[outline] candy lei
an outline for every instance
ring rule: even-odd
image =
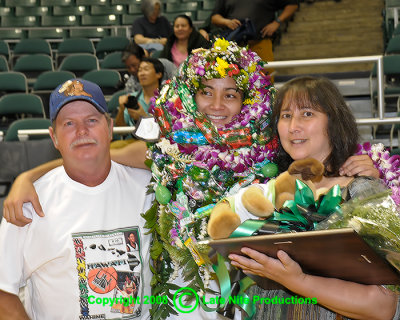
[[[211,276],[211,265],[207,255],[209,247],[197,244],[207,236],[207,225],[209,214],[216,203],[227,195],[235,193],[242,187],[254,182],[264,182],[277,174],[277,166],[271,162],[275,159],[278,140],[271,135],[270,123],[271,103],[273,90],[268,77],[262,74],[259,58],[253,53],[224,40],[217,40],[211,50],[198,51],[191,55],[180,70],[179,75],[164,87],[150,109],[160,125],[161,135],[159,143],[148,144],[153,178],[148,191],[155,192],[156,198],[152,207],[144,216],[147,227],[153,235],[153,242],[151,250],[153,278],[151,282],[154,295],[167,295],[172,298],[170,291],[180,288],[171,282],[181,273],[186,286],[192,288],[201,296],[208,288],[208,283]],[[205,115],[199,112],[193,97],[196,91],[200,89],[202,76],[206,79],[221,78],[231,75],[235,80],[237,87],[244,91],[244,102],[240,113],[224,128],[216,128]],[[154,305],[152,311],[153,318],[164,318],[174,311],[171,305]]]
[[[367,154],[371,158],[374,163],[375,167],[379,170],[380,177],[388,187],[393,191],[391,196],[397,205],[400,205],[400,156],[396,155],[390,156],[389,151],[385,150],[384,145],[380,143],[372,145],[368,142],[358,146],[357,154]]]

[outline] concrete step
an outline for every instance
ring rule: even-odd
[[[365,7],[356,9],[352,8],[338,8],[334,10],[326,10],[318,8],[311,8],[307,10],[301,10],[296,13],[294,17],[296,21],[314,21],[338,19],[350,19],[376,17],[378,11],[379,15],[381,15],[382,9],[380,6],[375,6],[374,8],[369,7]]]
[[[366,43],[383,41],[383,32],[380,30],[372,30],[367,33],[359,31],[356,36],[352,33],[350,33],[344,30],[336,30],[338,31],[333,31],[328,34],[324,31],[306,32],[295,32],[287,33],[283,34],[280,41],[280,45],[292,45],[296,43],[316,44],[323,43],[337,43],[343,41],[353,41],[355,37],[360,41],[365,41]]]
[[[343,41],[335,43],[306,44],[304,43],[300,44],[295,47],[292,45],[281,45],[274,50],[275,61],[288,60],[322,58],[343,57],[360,56],[381,54],[383,50],[383,43],[379,42],[368,42],[355,40],[353,41]]]
[[[311,32],[325,30],[323,31],[346,30],[349,32],[356,28],[361,28],[365,31],[362,31],[366,33],[372,30],[376,30],[381,28],[382,23],[383,19],[380,15],[376,17],[367,19],[361,17],[353,19],[345,19],[337,18],[334,20],[330,19],[317,21],[299,21],[295,20],[288,25],[287,31],[288,33],[295,32]]]
[[[314,10],[339,10],[345,8],[358,9],[362,10],[367,7],[372,8],[384,8],[384,0],[343,0],[339,2],[331,1],[317,1],[312,4],[301,4],[299,12],[305,10],[312,12]]]
[[[280,75],[287,75],[310,74],[329,73],[340,72],[363,71],[368,71],[372,70],[373,64],[371,63],[361,63],[357,64],[335,65],[325,65],[313,66],[301,67],[281,68],[274,71]]]

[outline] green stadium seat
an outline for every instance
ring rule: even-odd
[[[37,96],[33,94],[25,93],[12,93],[4,95],[0,99],[0,115],[15,114],[29,114],[44,117],[44,112],[42,103],[41,99]]]
[[[188,16],[193,20],[191,21],[195,21],[197,20],[196,11],[189,11],[185,12],[174,12],[166,13],[162,14],[170,21],[173,21],[177,15],[184,14]]]
[[[119,90],[113,94],[107,104],[109,113],[110,113],[111,117],[115,117],[118,111],[119,103],[119,96],[124,95],[126,95],[128,92],[124,90]]]
[[[105,56],[103,60],[100,65],[101,69],[114,69],[120,71],[126,71],[126,67],[124,63],[123,61],[122,63],[122,52],[114,52]]]
[[[33,39],[22,39],[18,42],[16,44],[13,50],[13,53],[11,61],[11,67],[12,67],[15,61],[19,56],[29,54],[43,54],[47,55],[51,57],[52,55],[52,50],[50,44],[44,39],[37,39],[31,38]]]
[[[50,119],[49,112],[49,100],[51,92],[59,85],[70,79],[76,78],[75,74],[71,72],[67,71],[47,71],[49,72],[44,72],[39,75],[35,82],[33,86],[32,93],[37,95],[41,98],[45,111],[46,117]]]
[[[212,10],[198,10],[197,13],[197,20],[202,21],[207,20],[210,16],[212,12]]]
[[[11,28],[18,27],[35,27],[39,25],[39,17],[33,16],[16,17],[10,16],[5,16],[1,18],[1,27],[13,27]]]
[[[4,29],[0,28],[0,39],[20,40],[21,39],[26,38],[26,31],[23,30],[19,28],[8,29]]]
[[[5,56],[1,55],[0,56],[0,72],[7,72],[9,71],[9,67],[8,62]]]
[[[198,7],[198,3],[196,2],[175,3],[168,2],[166,4],[166,8],[165,12],[167,13],[171,13],[189,11],[197,11]]]
[[[90,11],[91,15],[112,15],[112,14],[116,15],[120,15],[127,12],[127,10],[126,6],[122,5],[108,6],[96,5],[92,5]]]
[[[34,7],[38,6],[38,1],[36,0],[5,0],[5,7]]]
[[[74,5],[74,0],[41,0],[40,2],[41,6],[69,6],[67,7]]]
[[[73,54],[65,57],[60,65],[59,70],[64,71],[70,71],[74,73],[77,77],[81,77],[85,73],[92,70],[99,70],[99,63],[97,58],[94,54],[85,54]]]
[[[96,45],[96,54],[99,59],[103,59],[105,55],[106,55],[112,52],[119,51],[123,51],[129,43],[129,39],[127,37],[117,36],[114,36],[110,37],[105,37],[100,40]]]
[[[19,72],[10,71],[8,72],[1,72],[0,75],[0,94],[14,93],[17,92],[27,93],[28,89],[27,80],[24,74]]]
[[[110,35],[110,30],[106,28],[96,27],[98,28],[84,28],[80,27],[78,28],[71,28],[69,34],[70,38],[77,37],[83,37],[92,38],[92,39],[105,37]]]
[[[215,0],[203,0],[203,10],[213,10],[215,6]]]
[[[51,121],[49,119],[39,118],[28,118],[24,119],[21,119],[13,121],[8,128],[3,141],[19,141],[18,134],[18,130],[44,129],[48,129],[51,125]],[[32,135],[29,139],[35,140],[40,139],[49,139],[49,135]]]
[[[122,22],[121,20],[122,25],[132,25],[134,20],[137,18],[142,16],[142,14],[123,14],[122,17]]]
[[[109,70],[103,69],[101,70],[96,70],[90,71],[86,73],[81,77],[84,79],[93,82],[100,86],[105,96],[110,96],[118,90],[117,87],[121,80],[121,77],[119,72],[115,70]]]
[[[3,40],[0,40],[0,55],[3,55],[6,59],[8,62],[10,55],[10,51],[9,46],[7,42]]]
[[[55,61],[59,66],[61,62],[66,56],[77,53],[84,53],[95,54],[95,48],[92,41],[90,39],[86,38],[68,38],[59,43]]]
[[[87,7],[83,6],[72,6],[68,7],[62,6],[54,6],[53,9],[53,15],[56,16],[81,16],[87,14],[89,14],[89,10]]]
[[[28,55],[24,55],[18,58],[12,70],[19,72],[24,73],[28,80],[28,86],[33,84],[36,79],[38,75],[45,71],[54,71],[53,61],[51,57],[47,55],[43,54],[30,54]]]
[[[69,16],[43,16],[41,20],[41,25],[45,27],[58,26],[58,27],[69,26],[79,26],[80,24],[79,20],[79,16],[71,15]]]
[[[389,41],[387,46],[386,51],[385,49],[386,54],[400,54],[400,37],[392,37]]]
[[[7,16],[13,16],[14,14],[14,12],[10,9],[12,8],[6,7],[0,7],[0,17]]]
[[[104,15],[94,16],[88,15],[82,16],[81,25],[84,26],[105,26],[120,25],[120,17],[121,16],[112,14],[113,15]]]
[[[50,13],[49,8],[45,6],[43,7],[16,7],[15,10],[15,15],[16,17],[33,16],[40,16],[49,15]]]
[[[128,13],[131,14],[140,14],[141,16],[142,12],[141,9],[141,5],[139,4],[132,4],[130,5],[129,5],[128,9]]]
[[[109,5],[109,0],[76,0],[76,5],[86,5],[90,6],[95,5]]]
[[[67,31],[66,29],[58,28],[50,28],[52,29],[45,28],[42,28],[38,29],[28,29],[28,38],[32,38],[51,39],[62,39],[66,37],[67,37]]]
[[[111,0],[111,4],[114,5],[131,5],[133,1],[131,0]],[[135,1],[138,3],[140,3],[140,1]]]

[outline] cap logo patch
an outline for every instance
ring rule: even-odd
[[[84,91],[84,84],[77,80],[70,80],[66,82],[65,82],[58,91],[61,95],[62,92],[65,96],[85,96],[92,97],[92,95]]]

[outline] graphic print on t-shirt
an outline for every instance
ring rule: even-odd
[[[72,236],[77,266],[78,283],[80,302],[80,319],[113,319],[117,318],[130,319],[135,319],[141,316],[141,304],[136,302],[143,301],[143,288],[141,242],[141,236],[138,227],[128,227],[113,230],[75,233]]]

